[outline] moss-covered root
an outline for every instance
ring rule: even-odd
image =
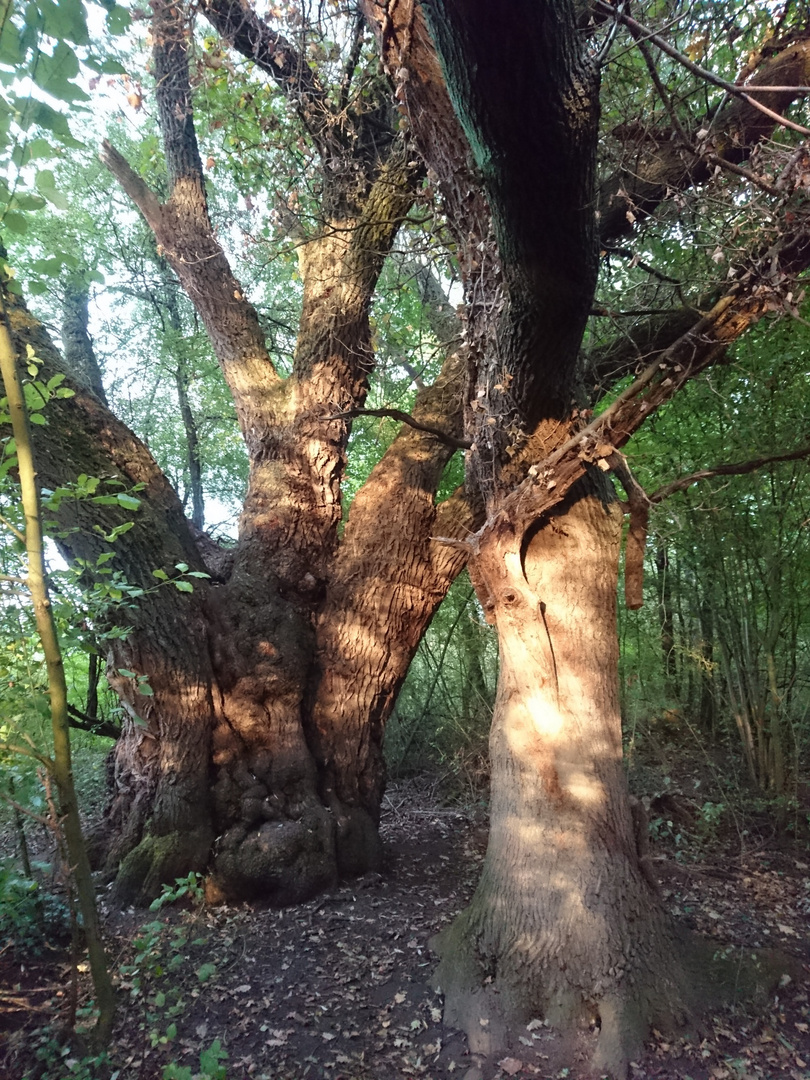
[[[138,906],[147,905],[159,895],[164,884],[171,884],[179,877],[184,877],[192,872],[204,872],[209,859],[213,838],[211,831],[207,827],[185,832],[174,832],[163,835],[146,835],[141,841],[121,862],[111,893],[111,902],[119,907],[131,904]]]

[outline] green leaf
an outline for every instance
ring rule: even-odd
[[[126,493],[118,493],[115,497],[115,499],[122,508],[134,511],[138,509],[142,501]]]
[[[160,569],[156,569],[152,571],[152,575],[156,578],[162,581],[168,581],[168,574],[164,570]]]
[[[121,536],[133,528],[135,523],[132,520],[115,527],[105,538],[109,542],[114,542]]]
[[[102,61],[98,66],[99,72],[103,74],[126,74],[127,70],[119,61],[109,58]]]
[[[38,5],[44,18],[44,29],[48,35],[60,41],[64,39],[82,45],[90,45],[83,4],[79,0],[38,0]]]
[[[187,572],[189,568],[187,563],[182,562],[178,562],[180,563],[175,564],[175,569],[176,569],[183,573]]]
[[[56,277],[60,275],[62,270],[63,262],[61,256],[54,256],[44,259],[34,260],[31,265],[33,272],[50,277]]]
[[[12,201],[12,207],[19,210],[30,211],[42,209],[46,204],[46,200],[40,196],[32,193],[20,193],[15,195]]]
[[[0,63],[15,67],[21,64],[24,58],[24,48],[20,32],[9,17],[5,17],[0,35]]]
[[[35,138],[28,143],[27,148],[27,153],[29,160],[34,160],[47,158],[51,158],[58,152],[50,141],[44,138]]]
[[[65,211],[69,209],[69,203],[65,196],[57,189],[54,175],[51,170],[40,170],[37,175],[36,180],[36,185],[41,194],[53,205],[58,209]]]
[[[123,668],[119,668],[118,671],[119,674],[127,678],[135,678],[137,677],[135,672],[129,669]]]
[[[42,413],[38,412],[33,412],[29,414],[29,421],[33,424],[39,426],[47,426],[47,421],[45,417]]]
[[[206,982],[216,973],[217,969],[215,964],[208,962],[210,963],[204,963],[196,972],[198,980],[202,983]]]
[[[174,585],[177,590],[186,593],[190,593],[194,592],[192,583],[187,581],[180,580],[174,582]]]
[[[113,559],[115,556],[115,552],[104,552],[97,558],[96,563],[97,566],[101,566]]]
[[[30,111],[30,122],[53,132],[65,146],[76,148],[82,148],[84,144],[77,140],[72,136],[67,118],[45,102],[36,102],[34,106]]]
[[[27,217],[22,213],[12,210],[7,210],[3,216],[2,221],[2,225],[11,232],[21,235],[27,232],[29,223]]]
[[[108,12],[107,19],[107,27],[109,32],[114,35],[118,35],[126,31],[131,26],[131,16],[128,10],[120,5],[116,5]]]

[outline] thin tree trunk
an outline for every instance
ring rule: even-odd
[[[89,318],[89,287],[85,284],[80,282],[74,285],[68,285],[63,300],[63,314],[61,332],[64,361],[75,380],[92,391],[103,403],[107,403],[101,372],[88,328]]]
[[[25,541],[28,567],[27,580],[33,606],[37,630],[46,662],[54,749],[50,768],[58,789],[62,828],[83,921],[89,961],[99,1016],[93,1034],[96,1045],[101,1048],[109,1044],[115,1015],[115,996],[105,954],[90,865],[82,831],[72,771],[66,683],[63,661],[48,593],[40,503],[29,428],[22,387],[17,370],[17,361],[4,303],[0,303],[0,369],[15,442],[22,504],[25,518]]]

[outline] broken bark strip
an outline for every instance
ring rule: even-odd
[[[637,610],[643,606],[643,586],[644,560],[648,528],[649,515],[651,507],[703,480],[721,476],[745,475],[771,464],[804,459],[810,456],[810,444],[791,451],[754,459],[739,463],[729,463],[698,471],[670,482],[657,489],[653,494],[648,496],[632,476],[622,455],[614,454],[607,459],[625,489],[630,520],[625,549],[625,603],[628,610]]]
[[[625,605],[630,610],[639,610],[643,605],[643,585],[644,563],[650,508],[650,501],[641,485],[635,480],[623,455],[616,453],[609,458],[608,462],[624,488],[627,498],[627,508],[630,517],[628,533],[625,544]]]

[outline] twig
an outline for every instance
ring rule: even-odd
[[[695,63],[661,37],[633,19],[622,9],[617,10],[603,0],[597,0],[596,7],[625,24],[634,36],[640,34],[673,59],[697,76],[724,90],[729,94],[742,99],[753,108],[757,109],[780,125],[792,129],[805,136],[810,136],[810,129],[789,120],[750,96],[751,92],[766,92],[767,88],[759,86],[741,86],[733,84]],[[810,92],[809,88],[799,87],[797,88],[786,88],[784,92]]]
[[[406,424],[415,429],[434,436],[446,445],[456,449],[470,449],[472,445],[470,440],[460,439],[448,434],[440,429],[418,422],[409,414],[399,409],[387,408],[371,409],[357,408],[321,417],[327,421],[348,419],[361,416],[374,416],[394,419]]]
[[[725,159],[714,153],[705,154],[705,159],[711,164],[713,164],[722,169],[747,180],[747,181],[769,194],[776,197],[781,197],[784,193],[760,178],[750,171]]]
[[[28,817],[40,824],[46,827],[50,827],[50,818],[35,813],[21,804],[4,792],[0,790],[0,798],[12,807],[15,811]]]
[[[634,265],[638,267],[658,280],[679,286],[683,283],[678,279],[665,274],[649,264],[636,258],[636,253],[630,249],[622,247],[603,246],[603,250],[609,255],[616,255],[620,257],[634,259],[635,261]]]
[[[24,532],[18,529],[4,516],[0,514],[0,525],[2,525],[10,531],[21,543],[25,543],[25,536]]]

